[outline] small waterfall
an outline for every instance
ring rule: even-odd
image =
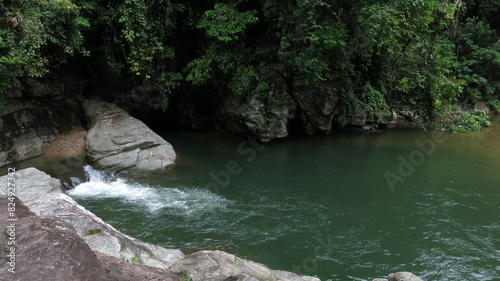
[[[186,214],[194,214],[218,208],[225,208],[231,201],[202,188],[178,186],[176,187],[152,186],[137,183],[121,178],[112,176],[105,172],[94,169],[90,166],[83,167],[87,177],[87,182],[78,183],[74,182],[76,187],[67,193],[76,199],[103,199],[112,198],[121,200],[127,203],[139,205],[145,207],[151,212],[155,212],[159,210],[168,208],[170,212]]]

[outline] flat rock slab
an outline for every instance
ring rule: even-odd
[[[422,279],[421,279],[415,275],[409,272],[396,272],[398,273],[393,273],[389,274],[388,280],[391,281],[422,281]]]
[[[126,112],[114,104],[95,100],[85,100],[83,105],[89,129],[86,140],[86,146],[88,159],[94,167],[112,172],[117,172],[128,169],[147,170],[162,169],[175,163],[176,158],[176,154],[172,146],[166,141],[147,127],[144,123],[137,119],[132,117]]]
[[[130,281],[146,280],[149,281],[180,281],[180,276],[169,271],[169,270],[141,265],[129,260],[123,260],[100,252],[96,252],[97,257],[100,262],[105,268],[107,276],[109,280]]]
[[[395,273],[390,273],[387,279],[383,278],[376,278],[371,281],[421,281],[423,280],[410,272],[399,272]]]
[[[9,187],[15,187],[15,194],[21,201],[26,202],[42,197],[50,193],[63,193],[63,187],[60,180],[53,178],[49,175],[35,168],[28,168],[16,171],[8,175],[0,177],[0,195],[7,195],[9,192]]]
[[[264,280],[287,281],[319,281],[319,279],[313,277],[301,276],[290,272],[278,271],[272,270],[261,264],[236,257],[237,256],[220,251],[200,251],[191,254],[171,266],[170,270],[176,273],[184,273],[189,275],[193,281],[202,281],[206,280],[217,281],[224,281],[228,280],[235,281],[255,281]]]

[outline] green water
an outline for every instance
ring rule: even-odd
[[[297,272],[318,277],[322,280],[369,280],[397,271],[411,271],[425,280],[500,280],[500,127],[497,122],[495,126],[474,134],[445,134],[434,142],[431,131],[388,131],[382,134],[350,133],[336,133],[327,137],[296,137],[261,146],[252,144],[231,135],[211,133],[165,132],[161,134],[175,147],[179,157],[178,165],[170,171],[131,176],[116,186],[122,191],[111,191],[105,194],[84,191],[73,196],[81,204],[126,234],[170,248],[179,248],[186,253],[204,249],[221,249],[264,264],[272,268]],[[402,159],[414,161],[413,172],[407,167],[403,175],[397,171]],[[391,187],[385,176],[388,171],[400,179]],[[427,151],[421,152],[416,140],[427,144]],[[220,180],[216,189],[217,182],[211,174]]]

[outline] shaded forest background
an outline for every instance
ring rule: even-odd
[[[496,110],[500,111],[500,16],[500,0],[361,0],[357,1],[345,0],[220,1],[198,0],[194,1],[154,0],[1,0],[0,5],[0,92],[3,102],[16,89],[25,90],[33,79],[45,83],[71,82],[83,93],[90,92],[115,102],[127,104],[133,110],[149,117],[150,112],[205,104],[198,116],[208,115],[211,108],[224,104],[223,100],[257,100],[262,104],[273,104],[286,108],[287,120],[298,120],[306,91],[308,100],[314,100],[314,94],[334,96],[334,128],[349,125],[355,115],[362,112],[368,121],[376,119],[377,113],[395,110],[410,112],[425,122],[439,119],[451,112],[458,113],[464,122],[471,122],[470,130],[483,124],[485,116],[466,113],[478,101],[485,101]],[[272,124],[270,113],[264,113],[262,122]],[[200,127],[218,127],[217,123],[209,125]],[[324,131],[321,122],[317,127]]]

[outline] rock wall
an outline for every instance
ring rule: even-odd
[[[290,109],[291,102],[287,85],[285,78],[280,73],[279,66],[275,66],[270,68],[267,74],[262,77],[261,83],[265,83],[268,88],[258,93],[252,93],[250,96],[243,93],[236,93],[225,96],[222,101],[216,105],[216,120],[220,127],[231,132],[239,135],[252,137],[264,142],[268,142],[274,139],[284,138],[288,136],[288,120],[291,114]]]
[[[239,135],[253,137],[262,142],[268,142],[274,139],[284,138],[288,136],[287,126],[289,111],[287,106],[282,104],[276,103],[267,104],[263,102],[255,97],[249,99],[232,96],[226,99],[218,109],[217,116],[218,123],[226,130]]]
[[[72,87],[61,82],[49,81],[42,83],[34,79],[26,78],[23,82],[23,90],[12,90],[5,95],[5,104],[0,111],[0,167],[38,156],[43,154],[51,142],[60,134],[69,131],[75,126],[82,125],[83,115],[81,103],[78,99],[78,94]]]
[[[319,133],[328,134],[332,129],[332,121],[338,105],[339,103],[339,97],[334,86],[333,85],[323,84],[318,87],[308,87],[302,79],[294,79],[291,93],[299,108],[300,119],[304,132],[309,135],[313,135]]]
[[[55,139],[58,135],[71,129],[76,126],[81,125],[82,110],[80,103],[76,100],[52,100],[44,102],[37,102],[33,100],[25,99],[8,99],[6,104],[2,109],[0,116],[0,166],[4,166],[38,156],[43,154],[48,147],[51,141]]]

